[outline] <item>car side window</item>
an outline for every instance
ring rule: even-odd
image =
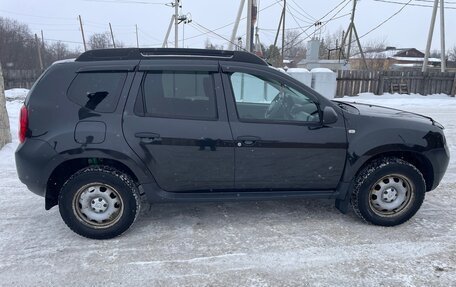
[[[68,98],[73,102],[88,109],[100,112],[114,112],[116,108],[126,77],[126,73],[122,72],[91,72],[89,73],[79,73],[72,82],[67,92]]]
[[[148,72],[143,80],[140,93],[143,95],[145,114],[147,116],[178,118],[203,119],[208,119],[212,120],[217,118],[216,96],[212,74],[208,72],[160,71]]]
[[[239,119],[249,121],[280,121],[303,122],[320,122],[320,117],[318,107],[316,103],[307,96],[292,88],[273,80],[265,79],[254,75],[238,72],[236,72],[230,75],[231,83]]]

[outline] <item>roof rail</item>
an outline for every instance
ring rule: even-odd
[[[264,65],[268,65],[265,61],[254,54],[242,51],[213,50],[199,49],[169,48],[119,48],[115,49],[106,49],[92,50],[85,52],[75,60],[80,62],[85,61],[98,61],[121,60],[134,60],[158,58],[192,58],[199,57],[197,58],[224,60],[249,63]]]

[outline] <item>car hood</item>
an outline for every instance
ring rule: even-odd
[[[350,113],[354,113],[353,107],[357,110],[357,113],[363,116],[381,117],[390,118],[396,118],[400,119],[416,121],[428,123],[435,124],[435,121],[430,117],[424,115],[392,108],[385,107],[376,105],[367,104],[352,102],[344,102],[336,101],[342,109]],[[344,104],[352,107],[348,109],[343,107]]]

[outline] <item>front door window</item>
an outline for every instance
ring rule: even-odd
[[[235,72],[230,77],[238,114],[240,120],[255,121],[284,122],[284,121],[309,123],[321,121],[317,104],[307,96],[288,86],[272,80],[267,80],[247,73]]]

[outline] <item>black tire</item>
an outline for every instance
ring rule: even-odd
[[[426,189],[425,181],[420,171],[413,165],[401,159],[393,157],[385,157],[371,162],[361,171],[355,180],[354,188],[352,194],[351,200],[354,211],[360,217],[367,222],[377,225],[386,226],[394,226],[404,223],[416,214],[424,200]]]
[[[77,172],[68,179],[63,186],[59,195],[59,210],[62,218],[68,227],[76,233],[87,238],[98,239],[109,239],[118,236],[127,230],[135,222],[140,210],[140,198],[138,190],[132,179],[127,175],[115,169],[104,166],[92,167],[85,168]]]

